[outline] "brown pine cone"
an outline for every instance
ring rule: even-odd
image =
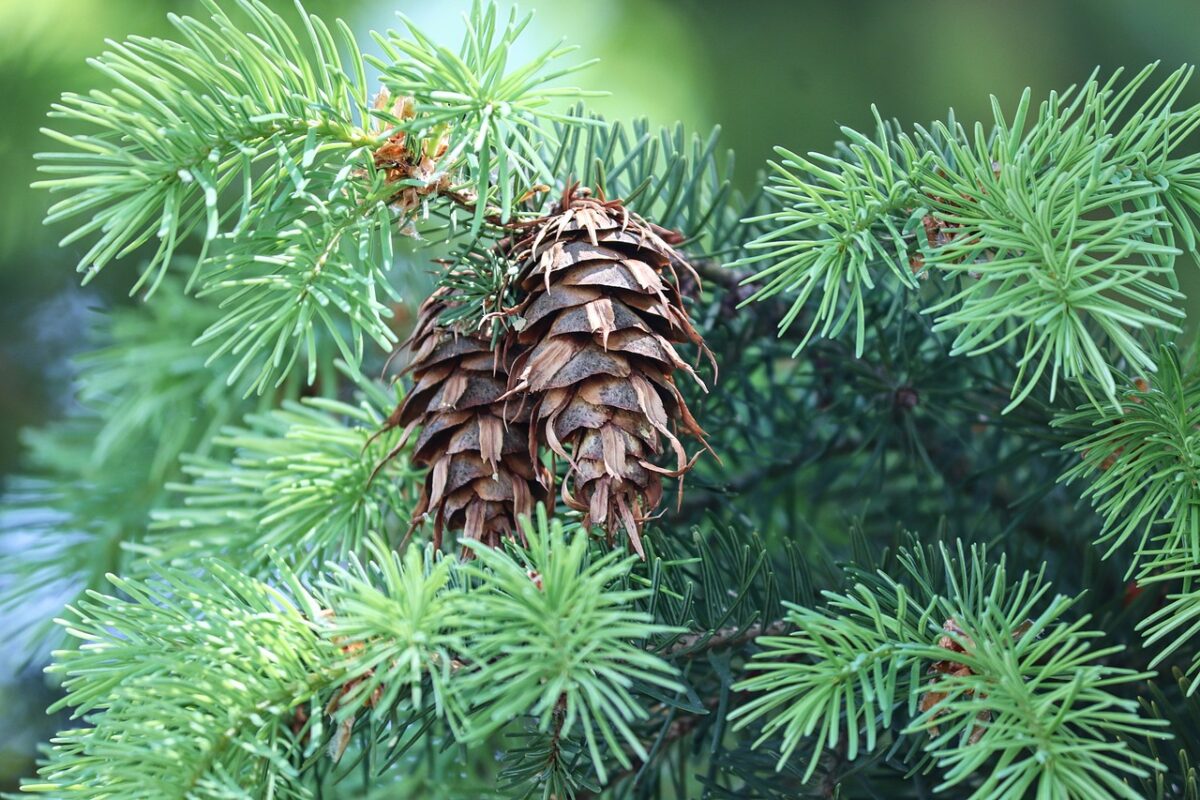
[[[701,384],[693,369],[677,353],[673,344],[694,343],[707,353],[684,308],[678,287],[677,268],[695,277],[694,271],[666,240],[669,234],[628,211],[619,201],[594,200],[584,191],[568,191],[558,210],[528,227],[508,255],[520,265],[520,287],[528,294],[520,308],[517,340],[523,351],[514,361],[509,380],[509,397],[527,396],[532,406],[528,456],[535,461],[542,445],[569,462],[569,471],[561,493],[567,505],[585,513],[584,524],[604,527],[610,537],[622,527],[636,552],[644,557],[640,529],[661,501],[663,475],[679,477],[693,464],[676,435],[677,428],[703,442],[704,433],[690,413],[673,377],[678,369]],[[654,464],[666,442],[674,453],[674,467],[666,468]]]
[[[439,290],[422,304],[414,331],[405,345],[413,355],[405,372],[412,372],[415,385],[385,423],[384,431],[404,426],[404,434],[389,458],[403,448],[416,428],[421,428],[413,449],[413,462],[431,467],[413,515],[414,527],[429,513],[434,517],[434,547],[441,547],[443,530],[461,531],[463,536],[497,546],[504,537],[521,535],[517,517],[530,514],[536,501],[544,497],[534,464],[527,454],[529,405],[504,398],[512,359],[506,346],[494,351],[489,340],[478,334],[459,332],[440,325],[439,317],[447,305],[445,290]]]

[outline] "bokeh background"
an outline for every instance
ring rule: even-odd
[[[704,130],[720,123],[725,145],[737,153],[738,183],[749,189],[776,144],[798,151],[825,149],[837,138],[837,125],[869,126],[871,103],[885,115],[920,122],[943,117],[951,105],[963,122],[987,117],[991,93],[1010,109],[1026,85],[1038,96],[1086,78],[1091,69],[1135,68],[1159,59],[1168,67],[1200,60],[1200,8],[1195,0],[990,0],[739,0],[531,0],[520,7],[538,12],[525,42],[531,52],[562,36],[583,48],[579,57],[600,57],[602,63],[576,76],[576,84],[612,92],[592,105],[613,119],[647,116],[655,123],[684,122],[689,129]],[[85,60],[104,49],[104,40],[134,34],[170,36],[167,13],[202,15],[200,0],[0,0],[0,483],[20,465],[20,430],[61,414],[72,403],[70,356],[78,351],[90,315],[115,304],[138,302],[125,296],[136,264],[115,265],[85,288],[73,270],[79,252],[56,248],[63,231],[41,225],[49,197],[28,187],[36,177],[34,154],[50,142],[38,132],[60,91],[84,92],[100,82]],[[56,723],[42,711],[54,695],[44,684],[37,658],[7,646],[0,649],[0,790],[9,790],[32,771],[36,748]],[[368,30],[397,26],[393,12],[400,10],[443,41],[455,42],[468,0],[311,0],[309,9],[345,18],[366,42]],[[1200,281],[1192,279],[1190,295],[1200,295]],[[1200,100],[1200,85],[1186,99]]]

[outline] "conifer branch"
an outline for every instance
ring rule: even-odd
[[[226,386],[226,361],[210,365],[190,341],[214,319],[212,309],[183,295],[178,281],[167,281],[152,307],[108,311],[87,334],[98,347],[76,359],[77,400],[66,417],[40,430],[26,432],[27,457],[24,475],[14,477],[4,503],[13,514],[0,528],[6,547],[0,570],[6,581],[0,605],[11,612],[54,590],[71,597],[82,590],[103,588],[107,572],[124,573],[137,558],[134,554],[145,538],[151,512],[163,499],[163,484],[179,476],[178,460],[185,451],[206,457],[216,431],[254,406],[241,398],[245,380],[231,392]],[[54,633],[38,619],[25,619],[13,627],[27,626],[35,642]]]
[[[1090,646],[1102,634],[1086,630],[1087,617],[1068,622],[1066,614],[1075,601],[1061,596],[1048,598],[1049,589],[1040,576],[1027,574],[1010,583],[1003,561],[992,567],[981,547],[968,551],[960,544],[956,552],[942,548],[936,562],[922,550],[901,552],[902,577],[853,573],[854,585],[847,593],[826,592],[827,605],[819,610],[792,605],[788,620],[798,630],[789,637],[766,639],[749,676],[734,688],[762,693],[730,714],[740,728],[760,718],[765,724],[760,742],[776,731],[783,734],[781,766],[805,737],[815,736],[818,749],[808,764],[808,777],[816,770],[821,747],[836,747],[845,735],[848,760],[873,750],[888,728],[904,736],[923,735],[923,747],[944,772],[941,790],[963,784],[985,769],[971,788],[973,798],[1020,798],[1035,789],[1055,797],[1138,796],[1120,776],[1147,777],[1157,763],[1129,749],[1125,736],[1165,736],[1156,721],[1140,718],[1133,703],[1115,692],[1151,675],[1105,665],[1105,659],[1121,648]]]
[[[770,191],[780,203],[777,209],[751,220],[767,226],[741,264],[766,264],[755,279],[763,283],[752,301],[798,290],[790,312],[779,321],[781,330],[790,326],[811,297],[819,303],[806,335],[835,336],[853,320],[857,353],[861,356],[864,338],[864,295],[885,284],[909,291],[925,313],[937,314],[937,328],[956,331],[953,353],[979,356],[1014,340],[1022,350],[1014,371],[1011,409],[1026,399],[1045,374],[1053,397],[1060,381],[1079,379],[1117,408],[1114,357],[1147,372],[1155,368],[1146,337],[1151,331],[1178,331],[1180,294],[1173,288],[1177,236],[1191,249],[1196,239],[1195,155],[1178,153],[1183,138],[1200,124],[1200,107],[1174,108],[1192,71],[1185,67],[1173,73],[1138,106],[1132,98],[1147,85],[1154,68],[1150,66],[1122,85],[1118,73],[1103,83],[1094,77],[1079,87],[1052,96],[1034,113],[1027,90],[1010,120],[993,100],[993,128],[970,131],[952,119],[906,134],[877,116],[874,138],[843,128],[847,141],[839,156],[799,155],[783,150]],[[948,279],[948,293],[931,301],[914,291],[925,274]]]
[[[348,74],[338,54],[340,46],[351,47],[350,70],[361,57],[343,25],[339,27],[340,43],[319,19],[300,13],[307,40],[302,42],[281,17],[256,0],[239,0],[238,6],[250,25],[234,20],[211,0],[204,1],[212,23],[170,15],[183,42],[132,37],[90,63],[117,84],[112,91],[65,95],[53,115],[90,131],[73,136],[46,131],[71,150],[43,155],[48,173],[65,176],[42,181],[39,186],[71,195],[52,208],[48,222],[90,215],[65,241],[99,233],[99,238],[79,263],[89,279],[111,261],[153,238],[161,242],[135,289],[147,285],[152,292],[169,267],[176,250],[193,230],[202,230],[205,241],[215,240],[233,213],[235,231],[252,227],[279,177],[335,152],[375,144],[376,138],[363,129],[369,115],[365,87]],[[220,195],[243,180],[241,208],[221,208]],[[251,165],[268,160],[268,183],[252,187]]]
[[[401,96],[389,107],[387,94],[369,100],[364,58],[348,28],[339,21],[336,32],[301,8],[295,26],[257,0],[236,0],[243,19],[233,19],[212,0],[204,0],[212,22],[171,16],[183,42],[133,37],[92,61],[118,88],[88,96],[66,94],[54,113],[79,133],[46,132],[70,150],[44,155],[44,171],[56,175],[37,186],[70,195],[53,206],[47,222],[84,218],[63,243],[90,237],[95,241],[79,264],[89,279],[108,263],[155,239],[160,244],[133,290],[154,291],[193,232],[201,236],[201,254],[188,282],[203,295],[216,295],[226,313],[200,337],[214,360],[229,352],[238,357],[229,376],[231,384],[249,369],[258,373],[250,388],[260,394],[284,381],[303,355],[310,381],[315,377],[318,328],[349,364],[362,363],[365,338],[388,350],[396,339],[387,324],[394,234],[414,231],[432,201],[455,205],[467,198],[456,187],[470,187],[475,232],[494,206],[502,223],[511,218],[516,200],[534,185],[553,179],[541,151],[554,123],[567,128],[588,122],[545,107],[557,99],[587,93],[546,84],[572,71],[547,67],[571,48],[555,48],[508,74],[501,71],[510,49],[530,20],[513,16],[501,30],[494,5],[475,4],[465,42],[457,55],[409,26],[408,36],[376,37],[392,61],[379,62],[383,83]]]
[[[358,405],[316,398],[284,403],[280,409],[247,417],[242,427],[228,427],[213,439],[213,455],[184,457],[183,471],[191,480],[171,483],[166,488],[180,498],[174,507],[157,511],[142,555],[151,562],[183,564],[201,554],[236,561],[249,575],[272,569],[272,559],[284,561],[298,571],[330,561],[344,562],[351,553],[361,552],[372,534],[398,540],[396,529],[409,521],[395,519],[414,499],[413,488],[418,472],[401,453],[387,461],[377,476],[375,470],[396,443],[397,435],[374,436],[386,415],[384,409],[392,402],[385,392],[361,377],[357,382],[363,391]]]
[[[1200,562],[1200,475],[1197,471],[1200,443],[1200,385],[1194,365],[1185,364],[1177,347],[1163,344],[1158,351],[1157,368],[1151,378],[1126,378],[1120,413],[1087,405],[1054,421],[1054,425],[1079,432],[1079,437],[1068,445],[1081,459],[1059,479],[1068,482],[1084,478],[1091,481],[1083,493],[1105,521],[1098,543],[1105,545],[1108,557],[1132,541],[1133,549],[1127,572],[1142,586],[1162,584],[1173,587],[1167,604],[1139,623],[1147,646],[1161,647],[1150,663],[1155,667],[1193,642],[1200,629],[1200,595],[1192,587]],[[1193,657],[1190,673],[1200,672],[1200,657]],[[1189,694],[1200,687],[1200,675],[1188,687]]]
[[[93,726],[63,733],[38,783],[26,784],[26,791],[96,797],[126,792],[153,800],[202,794],[216,797],[249,785],[273,785],[284,797],[302,797],[314,763],[342,761],[359,729],[378,748],[428,713],[444,720],[462,743],[482,743],[490,732],[527,717],[565,737],[577,729],[597,756],[602,742],[615,748],[618,739],[642,752],[627,723],[646,714],[630,692],[641,681],[669,689],[676,685],[667,663],[630,643],[669,631],[627,606],[646,593],[616,586],[633,561],[611,553],[588,564],[588,539],[547,520],[543,512],[526,532],[529,549],[506,554],[480,546],[467,566],[410,548],[404,558],[375,544],[372,563],[338,568],[310,589],[284,569],[280,588],[250,578],[218,562],[208,562],[206,576],[168,569],[150,581],[110,579],[128,600],[92,593],[62,624],[84,645],[58,655],[69,696],[62,703]]]

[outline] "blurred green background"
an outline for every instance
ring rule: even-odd
[[[837,136],[837,125],[869,126],[872,102],[886,115],[913,122],[942,118],[950,105],[964,122],[987,116],[989,93],[1010,109],[1024,86],[1034,87],[1036,97],[1085,78],[1092,68],[1138,67],[1158,59],[1167,67],[1200,59],[1200,11],[1195,0],[1092,0],[977,2],[958,0],[807,2],[800,0],[534,0],[521,6],[538,12],[526,42],[531,55],[549,40],[565,37],[582,48],[580,58],[600,57],[601,63],[576,77],[577,84],[613,92],[592,105],[613,118],[647,115],[659,124],[681,120],[692,130],[722,124],[725,144],[737,152],[740,185],[747,188],[776,143],[798,151],[827,148]],[[136,264],[115,265],[90,286],[81,289],[73,269],[79,252],[55,246],[63,231],[40,225],[49,197],[27,188],[36,175],[33,154],[49,143],[37,130],[60,91],[85,91],[99,82],[84,60],[102,50],[104,40],[130,34],[169,35],[166,13],[203,14],[200,0],[0,0],[0,253],[0,477],[16,468],[21,457],[17,430],[61,413],[71,403],[70,355],[78,349],[91,309],[132,302],[125,294]],[[34,663],[10,646],[0,657],[0,791],[14,788],[19,777],[31,773],[36,744],[47,737],[53,724],[41,711],[51,697]],[[310,10],[345,17],[366,43],[368,30],[396,26],[393,11],[401,10],[442,41],[455,42],[467,0],[321,0],[308,3]],[[1200,100],[1200,89],[1193,88],[1187,100]]]

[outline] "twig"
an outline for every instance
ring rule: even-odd
[[[762,636],[776,636],[785,633],[788,626],[784,620],[776,620],[764,626],[759,622],[748,627],[728,626],[709,632],[690,633],[682,636],[665,649],[662,654],[667,657],[682,654],[686,656],[695,655],[695,652],[684,652],[695,650],[699,652],[742,644]]]

